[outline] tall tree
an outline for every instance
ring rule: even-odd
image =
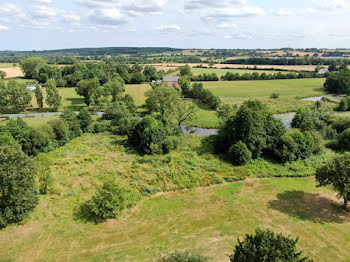
[[[59,92],[56,86],[56,81],[51,79],[47,81],[45,85],[46,87],[46,91],[47,95],[46,102],[52,109],[56,110],[61,106],[62,102],[62,98],[59,94]]]
[[[35,184],[35,172],[34,164],[28,156],[24,154],[22,150],[17,147],[10,146],[0,146],[0,227],[5,227],[7,224],[22,221],[28,211],[34,208],[38,201],[38,196]]]
[[[42,65],[46,64],[46,62],[43,58],[39,57],[30,57],[25,59],[20,62],[20,66],[22,70],[25,75],[25,78],[33,79],[37,79],[39,75],[39,70]]]
[[[343,198],[344,202],[344,208],[347,209],[347,205],[350,198],[350,154],[348,153],[341,156],[336,157],[328,163],[321,167],[317,169],[315,178],[318,183],[318,186],[326,186],[331,185],[339,194],[339,196]]]
[[[157,87],[157,88],[147,91],[145,95],[146,95],[147,99],[146,100],[146,107],[149,111],[150,112],[157,112],[166,117],[173,113],[174,106],[179,103],[181,102],[181,98],[180,94],[175,88],[171,87]]]
[[[43,107],[43,94],[41,89],[39,85],[36,85],[35,91],[35,95],[37,103],[37,105],[40,106],[38,107],[42,109]]]
[[[0,82],[0,110],[13,111],[18,112],[22,111],[27,107],[29,106],[32,98],[31,99],[30,91],[27,89],[25,84],[17,81],[9,81],[6,85],[4,82]]]
[[[94,92],[100,85],[99,79],[97,78],[91,78],[93,79],[88,79],[79,81],[75,90],[76,90],[77,94],[83,96],[86,104],[89,107],[92,101],[92,96]]]
[[[110,80],[105,84],[105,88],[107,91],[112,97],[112,102],[114,102],[116,101],[118,96],[124,92],[125,92],[125,86],[124,88],[125,83],[123,79],[119,76],[116,76],[118,77],[115,77],[111,80]]]

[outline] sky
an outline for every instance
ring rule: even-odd
[[[86,47],[108,47],[113,46],[146,47],[203,48],[225,48],[229,49],[242,48],[281,48],[285,47],[300,48],[314,47],[321,48],[350,48],[350,0],[291,0],[287,1],[275,0],[0,0],[0,50],[45,50]]]

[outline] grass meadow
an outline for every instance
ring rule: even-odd
[[[340,203],[335,192],[322,188],[317,188],[313,178],[258,178],[291,175],[310,176],[325,157],[330,157],[330,153],[286,165],[275,165],[263,160],[257,161],[244,167],[234,167],[209,153],[200,138],[191,135],[183,136],[179,149],[165,156],[140,156],[125,144],[125,138],[106,134],[85,135],[52,152],[35,157],[39,170],[50,169],[55,182],[47,195],[41,196],[40,203],[27,219],[19,225],[12,225],[0,231],[0,252],[2,261],[153,261],[162,253],[177,249],[192,249],[209,257],[211,261],[228,261],[226,254],[232,253],[237,238],[254,231],[256,227],[268,228],[300,238],[299,248],[316,261],[346,261],[350,255],[349,247],[350,216],[339,208]],[[135,208],[121,215],[118,220],[109,220],[101,224],[95,224],[79,220],[74,215],[77,207],[90,197],[104,176],[111,176],[138,189],[144,197]],[[243,178],[246,180],[227,183]],[[156,193],[148,196],[149,192]]]

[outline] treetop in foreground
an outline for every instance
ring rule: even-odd
[[[236,245],[234,254],[230,256],[230,262],[246,262],[250,261],[259,262],[312,262],[312,260],[306,257],[303,257],[301,252],[297,251],[296,245],[299,239],[294,239],[287,237],[282,234],[276,234],[270,230],[266,230],[256,229],[255,233],[254,235],[246,234],[245,239],[241,242],[238,238],[238,244]]]

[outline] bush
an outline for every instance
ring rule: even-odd
[[[28,212],[34,208],[38,201],[38,196],[35,184],[35,176],[36,172],[33,161],[28,156],[24,154],[20,148],[6,145],[7,146],[0,146],[0,168],[1,172],[0,187],[0,228],[5,226],[10,223],[22,221]]]
[[[280,95],[276,93],[272,93],[270,97],[272,99],[278,99]]]
[[[292,239],[281,234],[276,234],[269,230],[264,230],[258,229],[255,231],[255,235],[246,235],[244,240],[242,242],[238,238],[238,243],[235,247],[234,253],[229,257],[231,262],[245,262],[249,261],[262,262],[279,262],[283,261],[288,262],[309,262],[313,261],[306,257],[302,257],[302,253],[297,250],[296,245],[299,239]]]
[[[173,136],[169,137],[168,136],[163,146],[163,151],[164,153],[168,153],[176,149],[177,148],[179,143],[179,139],[177,137]]]
[[[148,154],[159,154],[166,153],[170,148],[170,141],[167,142],[167,137],[168,133],[164,125],[161,121],[157,120],[151,116],[148,115],[136,124],[133,130],[129,133],[128,138],[129,142],[134,146],[139,148],[143,153]]]
[[[342,111],[344,112],[350,110],[350,97],[346,97],[346,98],[341,99],[341,101],[338,108],[338,111]]]
[[[132,115],[129,109],[125,103],[123,102],[118,101],[113,103],[106,109],[106,110],[104,118],[110,120],[111,120],[111,125],[114,126],[118,126],[120,121],[123,119],[132,117]]]
[[[86,203],[85,207],[88,211],[89,219],[99,222],[109,219],[117,218],[121,212],[132,207],[136,205],[139,198],[139,194],[135,191],[127,186],[118,183],[112,179],[107,179],[97,190],[97,191],[90,200]]]
[[[207,258],[201,255],[195,254],[190,251],[174,251],[174,252],[167,254],[161,256],[158,260],[158,262],[207,262],[208,260]]]
[[[92,118],[91,114],[86,107],[85,107],[80,110],[78,115],[77,118],[79,120],[81,129],[83,132],[84,133],[88,132],[89,126],[90,126],[92,122]]]
[[[69,135],[70,139],[72,139],[78,137],[82,134],[82,130],[80,126],[80,122],[76,114],[72,109],[66,108],[65,107],[63,114],[59,117],[63,120],[68,124],[69,132],[70,130]]]
[[[246,144],[241,141],[238,142],[230,147],[229,152],[229,156],[232,163],[238,165],[244,165],[252,159],[252,154],[250,150],[248,148]]]
[[[92,131],[90,132],[97,134],[95,133],[99,133],[103,132],[103,128],[104,129],[102,124],[100,123],[94,123],[92,127]]]
[[[350,128],[347,129],[339,136],[338,141],[339,148],[342,150],[350,150]]]
[[[17,142],[18,143],[21,145],[22,149],[24,149],[26,145],[30,140],[30,129],[26,122],[22,119],[20,118],[16,118],[18,119],[12,119],[8,122],[6,123],[5,128]]]
[[[59,145],[63,145],[70,141],[70,132],[69,127],[67,123],[61,119],[55,119],[50,121],[47,123],[51,126],[55,135],[55,139],[58,141]]]
[[[30,155],[36,155],[44,151],[45,148],[49,146],[52,141],[54,140],[55,136],[53,129],[50,125],[44,125],[38,128],[32,128],[30,134],[30,142],[26,145],[26,149],[25,151]]]

